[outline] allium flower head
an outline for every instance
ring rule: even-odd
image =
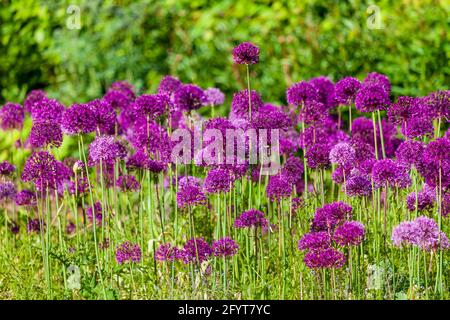
[[[402,125],[401,130],[402,134],[409,139],[427,137],[432,137],[434,129],[433,124],[431,119],[425,115],[421,115],[419,116],[415,116],[409,119]]]
[[[92,109],[94,113],[95,125],[96,130],[98,134],[102,134],[109,135],[115,133],[117,117],[115,111],[111,105],[105,100],[101,99],[96,99],[87,103]]]
[[[331,242],[332,240],[328,232],[324,231],[321,231],[317,232],[311,232],[304,235],[303,236],[298,242],[298,249],[301,250],[320,250],[327,249],[331,247]]]
[[[9,199],[14,200],[15,197],[17,192],[16,187],[14,183],[10,181],[5,181],[7,182],[0,182],[0,201],[7,200]]]
[[[158,89],[158,93],[162,94],[166,94],[170,95],[177,91],[182,84],[180,80],[176,78],[169,75],[163,77],[159,84]]]
[[[441,205],[441,213],[443,217],[448,217],[448,216],[450,213],[450,193],[446,193],[448,194],[443,195]]]
[[[260,227],[265,228],[268,224],[268,222],[264,215],[261,211],[255,209],[251,209],[249,210],[244,212],[235,220],[234,225],[235,228],[243,228]]]
[[[123,175],[117,178],[116,185],[120,190],[124,192],[131,191],[131,192],[138,191],[141,187],[140,183],[137,180],[135,176],[131,175]]]
[[[120,91],[116,90],[108,90],[108,92],[103,96],[102,100],[106,101],[114,110],[122,110],[127,109],[134,100],[135,99],[132,99],[126,94]]]
[[[19,191],[16,195],[15,200],[17,205],[20,206],[35,206],[37,202],[36,201],[36,197],[35,193],[29,190],[25,189],[21,191]]]
[[[313,85],[305,81],[301,81],[292,85],[292,86],[287,89],[286,94],[287,102],[291,105],[297,106],[304,105],[308,101],[314,101],[312,100],[318,101],[319,97],[317,90]]]
[[[416,194],[416,192],[413,192],[408,195],[406,201],[408,210],[411,211],[415,211],[416,209],[416,202],[417,204],[417,211],[422,212],[420,211],[425,211],[430,210],[434,207],[435,197],[434,190],[428,190],[426,189],[421,191]]]
[[[206,102],[206,97],[204,91],[199,87],[195,85],[191,84],[187,84],[179,87],[177,91],[174,94],[174,102],[175,106],[179,109],[187,112],[201,108]]]
[[[200,264],[204,261],[208,260],[211,255],[212,255],[213,251],[209,244],[202,238],[192,238],[186,242],[182,250],[181,256],[183,261],[185,264],[192,263],[196,263]]]
[[[408,120],[415,116],[417,116],[420,110],[420,104],[422,103],[423,99],[415,97],[401,96],[397,98],[397,102],[393,103],[389,106],[387,114],[388,114],[389,121],[395,124],[402,125]]]
[[[358,196],[370,196],[372,192],[372,187],[371,180],[367,177],[363,175],[358,174],[356,175],[351,175],[347,180],[345,186],[345,191],[347,195],[351,197]]]
[[[281,176],[287,181],[292,184],[296,183],[302,180],[303,175],[304,171],[304,165],[300,158],[294,156],[290,156],[286,161],[281,171]]]
[[[160,245],[155,252],[155,260],[162,262],[165,261],[173,261],[179,257],[180,251],[177,247],[173,246],[169,243],[165,243]]]
[[[389,79],[386,75],[375,72],[372,72],[367,74],[366,78],[364,79],[363,84],[365,85],[369,83],[380,85],[386,92],[389,95],[391,91],[391,84]]]
[[[356,109],[362,112],[373,112],[377,110],[382,110],[386,108],[390,103],[389,94],[379,84],[369,83],[362,86],[356,95],[355,104]]]
[[[220,169],[214,169],[209,171],[205,179],[204,183],[204,187],[207,193],[217,193],[224,192],[224,193],[228,192],[233,185],[233,180],[229,170],[218,168]]]
[[[30,111],[33,121],[45,121],[52,122],[56,124],[60,124],[62,119],[62,115],[65,109],[65,108],[61,103],[54,99],[43,98],[35,103]]]
[[[0,108],[0,128],[4,130],[21,129],[23,125],[24,117],[24,110],[20,104],[17,104],[8,102],[4,106]]]
[[[345,105],[350,105],[354,103],[358,92],[361,87],[361,83],[358,79],[351,77],[345,77],[337,82],[335,86],[335,96],[338,103]]]
[[[249,103],[248,90],[243,90],[234,94],[233,97],[231,107],[232,113],[238,117],[246,119],[249,119]],[[258,112],[259,109],[263,107],[263,102],[260,95],[256,91],[252,90],[250,95],[251,101],[251,111],[252,115]]]
[[[177,193],[177,204],[179,208],[183,208],[188,206],[205,205],[206,203],[206,198],[200,187],[194,184],[190,184],[183,187],[179,187],[179,189]]]
[[[422,142],[414,140],[406,140],[399,145],[395,153],[397,160],[401,163],[409,166],[416,165],[421,161],[425,147],[425,146]]]
[[[331,80],[327,77],[323,76],[319,76],[308,81],[316,88],[318,95],[318,101],[320,102],[328,109],[332,108],[336,106],[335,86]]]
[[[238,252],[239,248],[239,245],[233,240],[229,237],[225,237],[220,239],[213,242],[212,246],[212,250],[214,254],[214,256],[219,257],[230,257],[234,255]]]
[[[233,49],[233,59],[236,64],[243,64],[250,65],[255,64],[259,62],[259,55],[260,51],[258,47],[253,44],[249,42],[243,42],[237,46]]]
[[[169,99],[167,95],[163,94],[143,94],[136,99],[133,105],[135,111],[138,116],[142,116],[147,119],[154,120],[158,119],[162,116],[168,111],[169,107]]]
[[[270,200],[273,201],[280,201],[281,199],[290,197],[292,195],[293,189],[292,184],[290,184],[288,180],[283,177],[281,177],[277,175],[273,176],[271,176],[267,185],[266,189],[266,193]]]
[[[125,158],[126,154],[126,150],[114,137],[110,136],[100,136],[95,139],[89,146],[89,158],[88,160],[89,166],[99,165],[102,161],[102,165],[113,164],[117,159],[121,159]]]
[[[33,123],[30,133],[29,140],[30,145],[34,148],[42,148],[48,146],[58,147],[62,145],[63,135],[60,125],[54,123],[50,121],[44,121],[40,120]]]
[[[7,161],[2,161],[4,162],[0,162],[0,176],[8,176],[15,172],[16,168],[15,166]]]
[[[129,99],[134,100],[135,96],[135,90],[134,86],[130,83],[126,81],[117,81],[113,83],[112,83],[110,88],[107,90],[113,90],[121,92],[126,95]]]
[[[405,187],[404,183],[410,184],[410,180],[409,176],[407,172],[407,168],[390,159],[383,159],[375,162],[372,169],[372,176],[373,180],[377,186],[384,186],[388,185],[394,187]]]
[[[356,246],[360,244],[363,240],[365,235],[365,228],[363,224],[357,221],[345,221],[342,225],[337,227],[334,233],[333,240],[341,246]]]
[[[130,262],[137,263],[141,261],[141,257],[142,253],[140,246],[138,244],[134,244],[129,241],[126,241],[116,247],[116,253],[115,251],[116,260],[118,264],[122,264],[126,262]]]
[[[209,105],[214,106],[221,105],[224,103],[225,97],[224,93],[219,89],[217,88],[209,88],[204,91],[204,92],[206,96],[206,104]]]
[[[345,264],[346,260],[345,255],[339,251],[333,248],[330,248],[322,250],[313,250],[307,253],[304,258],[304,261],[307,267],[311,269],[336,268],[341,268]]]
[[[102,204],[98,201],[96,201],[93,206],[88,208],[86,211],[86,215],[91,223],[95,222],[97,226],[101,226],[102,225],[103,215],[103,211]]]
[[[426,97],[424,102],[431,107],[429,109],[431,112],[431,117],[436,118],[445,118],[450,119],[450,90],[439,90],[434,92],[433,92]]]
[[[337,164],[343,167],[347,168],[353,166],[356,159],[355,150],[350,144],[346,143],[337,143],[330,151],[329,157],[331,162],[332,163]]]
[[[326,105],[321,102],[313,100],[308,100],[301,109],[299,115],[299,119],[305,123],[311,125],[324,121],[329,116]]]
[[[41,229],[41,223],[39,219],[29,219],[27,223],[27,232],[30,233],[39,233]]]
[[[318,169],[327,167],[330,163],[329,157],[330,149],[331,149],[329,145],[327,144],[317,143],[311,146],[312,147],[307,148],[305,156],[307,159],[307,163],[309,168],[314,169]]]
[[[335,203],[326,204],[321,208],[317,208],[312,224],[312,229],[316,231],[329,231],[334,230],[335,227],[342,223],[346,220],[350,219],[352,215],[352,207],[344,202],[333,202]]]
[[[431,141],[426,147],[423,156],[428,161],[434,163],[438,165],[446,161],[450,161],[450,140],[443,138],[439,138],[434,141]]]
[[[41,90],[33,90],[28,93],[24,102],[24,108],[26,112],[31,112],[32,109],[35,103],[45,98],[47,98],[47,96],[45,92]]]
[[[86,134],[95,131],[96,125],[94,110],[92,108],[89,104],[75,104],[70,107],[64,110],[62,117],[61,125],[62,129],[66,134],[73,135],[82,133]]]

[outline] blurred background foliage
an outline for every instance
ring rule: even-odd
[[[106,0],[39,1],[35,0],[0,0],[0,103],[7,101],[22,102],[26,93],[32,89],[43,88],[66,104],[85,101],[101,96],[114,80],[127,80],[136,85],[140,92],[154,90],[162,76],[169,74],[176,75],[184,82],[193,82],[203,87],[217,86],[229,95],[244,86],[244,70],[232,64],[231,49],[240,41],[252,41],[261,48],[261,62],[252,68],[253,87],[260,91],[266,101],[285,103],[284,92],[290,83],[324,74],[335,80],[348,74],[362,78],[367,72],[376,71],[388,75],[392,81],[394,95],[422,95],[437,89],[447,89],[450,82],[450,33],[450,1],[430,0],[363,1],[359,0],[325,1],[303,0],[294,1],[178,0]],[[381,16],[381,29],[370,29],[367,22],[374,14],[367,10],[372,3],[379,7]],[[79,5],[81,29],[69,29],[66,23],[77,13],[67,12],[70,5]]]

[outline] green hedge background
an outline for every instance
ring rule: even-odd
[[[45,87],[49,94],[67,104],[86,101],[101,96],[114,80],[127,80],[136,85],[140,92],[154,90],[161,77],[167,74],[177,75],[183,82],[194,82],[203,87],[216,86],[229,94],[243,87],[242,71],[232,64],[231,51],[234,45],[242,41],[251,41],[261,47],[261,61],[252,71],[254,75],[253,85],[267,101],[284,103],[284,90],[290,83],[324,74],[335,80],[347,75],[362,77],[368,72],[377,71],[388,75],[392,81],[394,95],[422,95],[437,89],[447,89],[450,82],[450,2],[444,0],[350,1],[323,1],[303,0],[299,1],[173,0],[105,1],[97,0],[75,1],[0,0],[0,103],[7,101],[21,102],[28,90]],[[366,23],[372,14],[366,10],[373,3],[380,8],[382,29],[370,29]],[[77,5],[80,9],[81,30],[68,29],[67,21],[75,16],[67,12],[69,5]]]

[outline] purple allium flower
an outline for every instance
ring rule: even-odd
[[[356,109],[362,112],[373,112],[377,110],[382,110],[386,108],[390,103],[389,94],[384,90],[382,86],[376,84],[368,83],[370,84],[363,85],[356,95],[355,104]]]
[[[307,163],[309,168],[314,169],[319,169],[327,167],[330,163],[329,156],[330,151],[330,147],[328,144],[316,143],[307,149],[305,156],[307,159]]]
[[[327,109],[332,108],[336,106],[335,89],[335,86],[331,80],[327,77],[323,76],[320,76],[315,78],[310,79],[309,81],[316,89],[318,93],[318,101],[325,105]]]
[[[88,208],[86,211],[86,215],[91,223],[93,223],[94,219],[95,219],[97,227],[102,225],[103,215],[103,211],[102,204],[98,201],[96,201],[93,206]]]
[[[298,242],[298,249],[301,250],[322,250],[327,249],[331,247],[331,240],[332,240],[328,232],[324,231],[321,231],[317,232],[311,232],[304,235],[303,236]]]
[[[24,102],[24,108],[26,112],[31,112],[32,109],[35,103],[45,98],[47,98],[47,96],[45,92],[41,90],[33,90],[28,93]]]
[[[361,87],[361,83],[358,79],[351,77],[345,77],[337,82],[335,85],[335,94],[337,102],[344,105],[350,105],[354,103],[358,92]]]
[[[335,227],[340,224],[346,220],[351,219],[352,213],[352,207],[344,202],[333,202],[335,203],[326,204],[321,208],[317,208],[312,224],[312,229],[316,231],[329,231],[334,230]]]
[[[233,95],[231,107],[232,113],[236,116],[245,119],[250,119],[249,108],[249,103],[248,90],[241,90]],[[259,109],[263,107],[263,102],[260,95],[253,89],[250,96],[251,100],[251,110],[252,116],[259,111]]]
[[[249,210],[244,212],[235,220],[234,225],[235,228],[240,228],[263,227],[261,228],[267,227],[268,223],[267,219],[265,218],[263,213],[260,211],[255,209],[251,209]]]
[[[440,90],[435,92],[430,93],[424,100],[424,101],[430,108],[431,117],[436,118],[450,118],[450,90]]]
[[[19,191],[16,195],[15,200],[17,205],[20,206],[35,206],[37,202],[36,201],[36,197],[35,193],[29,190],[25,189],[21,191]]]
[[[199,87],[195,85],[191,84],[187,84],[181,86],[174,94],[174,103],[177,108],[184,111],[190,112],[190,111],[198,109],[202,107],[206,101],[206,97],[204,91]]]
[[[213,253],[212,249],[208,243],[202,238],[192,238],[186,242],[182,250],[181,257],[185,264],[192,263],[196,263],[200,264],[204,261],[208,260]]]
[[[275,175],[276,176],[271,176],[267,185],[266,189],[266,193],[270,200],[273,201],[280,201],[281,199],[290,197],[292,195],[293,189],[292,184],[290,184],[288,180],[283,177],[282,177]]]
[[[135,100],[134,105],[134,109],[137,115],[142,116],[147,119],[151,120],[155,120],[159,118],[165,114],[168,110],[169,106],[169,99],[167,95],[163,94],[143,94]]]
[[[409,119],[402,125],[401,130],[402,134],[406,137],[411,139],[425,137],[425,136],[430,137],[433,135],[434,127],[431,119],[426,116],[416,116]]]
[[[0,201],[7,200],[9,199],[14,200],[17,192],[16,187],[14,183],[10,181],[5,181],[7,182],[0,182]]]
[[[89,182],[86,177],[77,177],[76,181],[69,181],[67,185],[67,187],[69,194],[73,195],[80,196],[84,195],[90,192],[90,189]]]
[[[226,193],[232,188],[233,184],[233,180],[229,170],[218,168],[220,169],[214,169],[209,171],[205,179],[204,184],[204,189],[209,193],[218,193],[222,192]]]
[[[76,230],[76,226],[73,222],[69,222],[66,226],[66,233],[70,235],[74,233]]]
[[[194,184],[188,184],[188,185],[181,187],[179,187],[179,189],[177,193],[177,204],[179,208],[183,208],[187,206],[206,205],[206,198],[200,187]]]
[[[154,256],[155,260],[162,262],[165,261],[173,261],[179,257],[180,251],[177,247],[173,246],[169,243],[165,243],[167,244],[161,244],[157,249]]]
[[[408,140],[401,143],[397,149],[395,153],[397,160],[401,163],[409,166],[416,165],[421,161],[425,147],[425,146],[422,142],[414,140]]]
[[[441,213],[443,217],[447,217],[450,213],[450,193],[446,193],[448,194],[443,195],[441,205]]]
[[[96,99],[87,103],[92,109],[94,113],[95,125],[97,133],[100,134],[110,135],[115,133],[116,125],[116,120],[117,120],[115,111],[111,105],[105,100]]]
[[[291,105],[297,106],[304,105],[308,101],[318,100],[319,96],[317,91],[315,87],[311,84],[305,81],[301,81],[292,85],[292,86],[287,89],[286,94],[287,102]]]
[[[358,174],[356,175],[351,175],[347,180],[345,186],[345,191],[347,195],[351,197],[358,196],[370,196],[370,195],[372,191],[372,187],[371,180],[367,177],[363,175]]]
[[[347,181],[349,176],[351,171],[350,168],[346,168],[341,166],[338,166],[332,173],[332,180],[337,184],[342,184]]]
[[[115,251],[116,260],[118,264],[122,264],[129,261],[129,262],[138,263],[141,261],[141,257],[142,253],[140,246],[137,244],[131,243],[130,241],[126,241],[116,247],[116,253]]]
[[[301,159],[297,157],[293,156],[290,156],[286,161],[281,171],[281,176],[287,181],[292,184],[294,184],[302,180],[302,179],[304,172],[304,165]]]
[[[341,268],[345,264],[346,260],[345,255],[339,251],[333,248],[329,248],[322,250],[313,250],[305,254],[304,261],[307,267],[311,269],[334,268]]]
[[[330,151],[329,156],[330,162],[346,168],[353,166],[356,159],[355,150],[350,144],[346,143],[337,143]]]
[[[61,127],[65,134],[73,135],[82,133],[86,134],[95,131],[96,127],[96,123],[95,118],[94,111],[89,104],[75,104],[65,110],[62,116]]]
[[[324,121],[329,115],[327,109],[326,105],[318,101],[312,100],[307,100],[304,104],[304,106],[300,109],[299,118],[302,121],[306,124],[311,125]]]
[[[63,138],[63,134],[60,125],[54,123],[50,121],[44,121],[40,120],[33,123],[30,133],[29,140],[30,145],[34,148],[43,148],[47,146],[52,146],[57,148],[61,146]]]
[[[426,147],[423,156],[429,162],[439,165],[446,161],[450,161],[450,140],[443,138],[439,138],[434,141],[431,141]]]
[[[411,211],[415,211],[416,209],[416,201],[417,203],[417,211],[422,212],[420,211],[425,211],[430,210],[433,208],[435,200],[435,195],[433,191],[435,190],[429,190],[425,189],[417,193],[413,192],[408,195],[406,201],[408,210]]]
[[[114,110],[123,110],[129,107],[131,103],[132,103],[134,99],[132,99],[124,93],[120,91],[116,90],[108,90],[108,92],[103,96],[102,100],[106,101]]]
[[[15,172],[16,168],[15,166],[7,161],[2,161],[4,162],[0,162],[0,176],[8,176]]]
[[[249,42],[243,42],[236,46],[233,50],[233,59],[236,64],[243,64],[250,65],[255,64],[259,62],[259,55],[260,51],[258,47],[253,44]]]
[[[294,212],[295,214],[295,211],[299,210],[299,209],[304,207],[305,203],[305,202],[302,198],[298,197],[292,199],[291,204],[292,209]]]
[[[13,103],[7,102],[0,110],[0,126],[3,130],[22,129],[24,118],[24,111],[21,105]]]
[[[89,146],[89,157],[88,162],[89,166],[94,166],[100,164],[101,161],[103,165],[113,164],[117,159],[121,159],[125,158],[126,154],[126,150],[114,137],[110,136],[100,136],[95,139]]]
[[[29,219],[27,222],[27,232],[30,233],[39,233],[41,229],[41,223],[39,219]]]
[[[182,85],[181,81],[176,78],[169,75],[163,77],[159,84],[158,89],[158,93],[163,94],[161,93],[170,95],[177,91]]]
[[[267,129],[269,134],[268,142],[270,140],[270,134],[272,129],[281,129],[286,130],[292,127],[292,121],[287,114],[283,112],[280,108],[270,104],[264,104],[254,115],[252,112],[252,119],[250,124],[252,128],[257,129]],[[244,130],[247,128],[243,128]]]
[[[213,242],[212,245],[212,250],[214,254],[214,256],[219,257],[231,257],[235,255],[238,251],[239,249],[239,245],[233,240],[229,237],[225,237],[220,239]]]
[[[219,89],[217,88],[209,88],[204,91],[204,92],[206,96],[207,105],[215,106],[217,105],[221,105],[224,103],[225,97],[224,93]]]
[[[54,99],[44,98],[34,104],[30,112],[32,117],[33,121],[45,121],[52,122],[56,124],[61,124],[62,115],[65,109],[65,108],[61,103]]]
[[[391,89],[391,84],[389,79],[386,75],[380,74],[376,72],[371,72],[370,74],[369,72],[363,82],[363,85],[370,84],[376,84],[381,86],[389,96]]]
[[[345,221],[342,225],[337,227],[334,233],[333,240],[341,246],[356,246],[360,244],[364,240],[365,232],[365,228],[363,224],[357,221]]]
[[[411,182],[409,176],[407,172],[407,167],[401,166],[396,162],[390,159],[383,159],[375,162],[372,169],[372,176],[373,180],[377,186],[384,186],[389,185],[395,187],[405,187],[404,182],[407,186]]]
[[[401,96],[397,98],[397,102],[393,103],[389,106],[387,114],[388,114],[389,121],[393,123],[398,125],[402,125],[411,118],[417,115],[419,111],[421,102],[423,104],[423,99],[415,97]]]
[[[131,191],[131,192],[138,191],[141,187],[140,183],[137,180],[135,176],[131,175],[123,175],[117,178],[116,185],[120,190],[124,192]]]
[[[134,100],[135,96],[135,90],[134,86],[130,83],[126,81],[117,81],[113,83],[112,83],[110,88],[107,90],[113,90],[121,92],[125,94],[129,99]]]

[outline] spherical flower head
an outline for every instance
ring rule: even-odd
[[[349,143],[337,143],[330,151],[329,156],[330,162],[346,168],[353,166],[356,159],[356,155],[355,150]]]
[[[41,223],[39,219],[29,219],[27,223],[27,232],[30,233],[39,233],[41,229]]]
[[[233,59],[236,64],[241,64],[250,65],[255,64],[259,62],[259,55],[260,51],[258,47],[255,45],[249,42],[243,42],[237,46],[233,49]]]
[[[375,72],[371,72],[370,74],[369,72],[363,82],[364,85],[369,84],[376,84],[381,86],[389,96],[391,89],[391,84],[389,79],[386,75]]]
[[[70,107],[64,110],[62,117],[61,123],[61,127],[64,133],[71,135],[82,134],[80,133],[87,134],[91,132],[94,132],[96,128],[96,124],[94,111],[89,104],[75,104]]]
[[[264,104],[256,113],[252,114],[252,118],[250,124],[251,127],[255,129],[268,129],[268,141],[270,141],[271,133],[271,129],[277,129],[286,130],[292,127],[292,121],[287,114],[280,109],[280,108],[270,104]]]
[[[450,161],[450,140],[443,138],[439,138],[430,142],[426,147],[423,156],[429,162],[431,162],[437,165],[442,165],[442,163],[446,161]]]
[[[296,183],[302,180],[302,179],[304,172],[304,165],[301,159],[297,157],[293,156],[290,156],[286,161],[281,171],[281,176],[287,181],[292,184]]]
[[[327,249],[331,247],[331,240],[332,240],[328,232],[324,231],[320,231],[318,232],[311,232],[304,235],[298,242],[298,249],[301,250],[322,250]]]
[[[62,115],[65,109],[63,105],[54,99],[44,98],[34,104],[30,112],[32,117],[33,121],[46,121],[55,123],[60,124],[62,119]]]
[[[126,151],[124,147],[117,141],[111,136],[98,136],[89,146],[89,157],[88,162],[89,166],[93,166],[98,165],[102,162],[102,165],[114,164],[115,161],[119,159],[124,159],[126,155]]]
[[[117,119],[116,114],[112,106],[105,100],[96,99],[87,103],[92,109],[94,113],[95,122],[95,126],[98,133],[101,134],[111,135],[115,133]]]
[[[253,227],[257,228],[259,227],[263,228],[267,226],[268,222],[264,215],[264,213],[258,210],[254,209],[250,209],[250,210],[244,212],[235,220],[234,225],[235,228],[251,228]]]
[[[383,159],[375,162],[372,169],[372,178],[377,186],[385,186],[387,185],[394,186],[401,180],[398,180],[402,177],[402,173],[405,170],[394,161],[390,159]]]
[[[19,191],[16,195],[15,200],[17,205],[20,206],[35,206],[37,202],[35,193],[30,190],[25,189],[21,191]]]
[[[134,86],[130,83],[126,81],[117,81],[113,83],[112,83],[110,88],[107,90],[113,90],[121,92],[126,95],[129,99],[134,100],[135,96],[135,90]]]
[[[177,204],[179,208],[184,208],[188,206],[206,205],[207,200],[205,196],[200,187],[191,184],[180,188],[179,186],[179,189],[176,196],[177,196]]]
[[[137,180],[135,176],[131,175],[123,175],[117,178],[116,185],[120,190],[124,192],[129,192],[127,191],[133,192],[138,191],[141,187],[140,183]]]
[[[5,181],[7,182],[0,182],[0,201],[9,200],[14,200],[17,192],[16,187],[14,183],[10,181]]]
[[[408,210],[411,211],[415,211],[416,209],[416,202],[417,204],[417,211],[421,212],[424,211],[430,210],[433,208],[435,200],[435,196],[433,192],[429,192],[429,190],[424,190],[417,193],[415,192],[410,193],[407,197],[406,201]]]
[[[221,105],[224,103],[225,97],[224,93],[219,89],[217,88],[209,88],[204,91],[206,98],[206,104],[209,105],[214,106]]]
[[[342,223],[346,220],[350,219],[352,215],[352,206],[340,201],[324,205],[322,208],[318,208],[315,213],[312,224],[312,229],[316,231],[330,231],[334,230],[336,226],[340,225]]]
[[[344,105],[350,105],[355,102],[356,96],[361,87],[361,83],[358,79],[351,77],[345,77],[337,82],[335,86],[335,96],[338,103]]]
[[[406,140],[399,145],[395,153],[398,162],[408,166],[417,165],[421,161],[425,147],[425,146],[422,142],[414,140]]]
[[[45,98],[47,98],[47,96],[45,92],[41,90],[33,90],[28,93],[24,102],[24,108],[26,112],[31,112],[32,109],[34,104],[39,101]]]
[[[319,169],[327,167],[330,163],[329,157],[330,149],[331,149],[329,145],[327,144],[317,143],[307,148],[305,156],[307,159],[307,164],[309,168],[314,169]]]
[[[346,182],[345,186],[345,190],[346,194],[350,197],[360,197],[364,196],[365,197],[370,196],[372,192],[372,187],[371,180],[367,177],[363,175],[351,175]]]
[[[209,171],[205,179],[204,183],[204,187],[207,193],[218,193],[223,192],[225,193],[229,191],[233,185],[233,180],[229,170],[218,168],[220,169],[214,169]]]
[[[290,182],[284,178],[277,175],[273,176],[271,176],[267,185],[266,189],[266,193],[270,200],[273,201],[279,201],[284,198],[288,198],[292,195],[293,189],[292,184],[288,183]]]
[[[91,223],[95,222],[97,226],[101,226],[102,225],[103,215],[103,211],[102,204],[98,201],[96,201],[93,206],[89,207],[86,211],[86,215],[88,219]]]
[[[309,82],[316,88],[318,95],[318,101],[320,102],[328,109],[332,108],[336,106],[335,86],[331,80],[327,77],[323,76],[318,76],[320,77],[312,78]]]
[[[132,243],[129,241],[125,241],[125,242],[117,246],[115,254],[117,263],[122,264],[128,262],[138,263],[141,261],[141,257],[142,253],[140,246],[137,244]]]
[[[162,78],[158,86],[158,93],[162,94],[166,94],[170,95],[177,91],[182,85],[181,81],[178,79],[169,75],[167,75]]]
[[[287,89],[286,94],[287,102],[291,105],[297,106],[304,105],[308,101],[318,101],[319,97],[317,90],[313,85],[305,81],[300,81],[302,82],[295,83]]]
[[[402,126],[401,129],[402,134],[406,137],[410,139],[426,137],[430,137],[433,135],[434,129],[432,121],[429,117],[420,115],[409,118]]]
[[[102,100],[106,101],[114,110],[123,110],[129,107],[132,102],[135,100],[130,98],[127,94],[117,90],[108,90],[108,92],[103,96]]]
[[[30,145],[34,148],[43,148],[49,146],[55,147],[57,148],[61,146],[63,139],[63,134],[60,125],[54,123],[50,121],[44,121],[40,120],[33,123],[30,133],[29,140]]]
[[[178,182],[178,188],[182,189],[188,186],[195,186],[199,188],[201,188],[202,184],[202,180],[200,178],[192,176],[182,176],[184,177],[179,177]]]
[[[373,112],[377,110],[384,110],[390,103],[389,94],[379,84],[369,83],[370,84],[363,85],[356,95],[355,104],[356,109],[362,112]]]
[[[204,261],[207,261],[211,255],[212,255],[213,251],[209,244],[202,238],[192,238],[186,242],[181,253],[182,259],[185,264],[194,263],[200,264]]]
[[[169,243],[165,243],[167,244],[161,244],[157,249],[155,252],[155,256],[154,257],[156,261],[164,262],[165,261],[173,261],[179,257],[180,251],[177,247],[173,246]]]
[[[191,84],[187,84],[179,87],[177,91],[174,94],[174,103],[177,108],[181,110],[189,112],[200,108],[204,105],[206,101],[206,97],[204,91],[199,87],[195,85]]]
[[[0,128],[4,130],[22,129],[24,118],[24,110],[20,104],[17,104],[8,102],[4,106],[0,108]]]
[[[341,246],[356,246],[360,244],[364,240],[365,234],[365,228],[363,224],[357,221],[345,221],[342,225],[337,227],[334,233],[333,238],[334,241]]]
[[[301,109],[299,115],[299,119],[306,124],[312,125],[323,121],[328,118],[329,115],[327,109],[326,105],[318,101],[312,100],[308,100]]]
[[[154,120],[158,119],[162,116],[168,111],[169,107],[169,99],[167,95],[163,94],[143,94],[135,100],[133,105],[137,116],[142,116],[147,119]]]
[[[416,97],[402,96],[397,98],[397,102],[393,103],[389,106],[387,114],[390,122],[395,124],[400,125],[404,124],[407,120],[418,114],[420,107],[421,102],[424,100]]]
[[[231,106],[232,113],[236,116],[245,119],[250,119],[249,108],[249,101],[248,90],[244,90],[234,93]],[[263,102],[261,96],[254,90],[252,90],[250,95],[251,103],[251,111],[252,115],[258,112],[259,109],[263,107]]]
[[[414,234],[413,243],[422,249],[429,251],[433,249],[437,249],[440,244],[448,243],[448,240],[445,234],[441,233],[437,224],[435,220],[424,216],[416,218],[413,222],[414,226]],[[447,249],[444,246],[443,249]]]
[[[6,161],[0,162],[0,176],[8,176],[14,173],[16,169],[16,167],[12,164],[5,160]]]
[[[424,102],[431,107],[429,109],[431,114],[431,117],[436,118],[450,118],[450,90],[439,90],[434,92],[433,92],[426,97]]]
[[[213,242],[212,246],[212,250],[214,254],[214,256],[219,257],[231,257],[235,255],[238,251],[239,249],[239,245],[233,240],[229,237],[225,237],[220,239]]]
[[[304,261],[307,267],[311,269],[340,268],[345,264],[346,260],[345,255],[339,251],[333,248],[329,248],[322,250],[313,250],[307,253],[304,258]]]

